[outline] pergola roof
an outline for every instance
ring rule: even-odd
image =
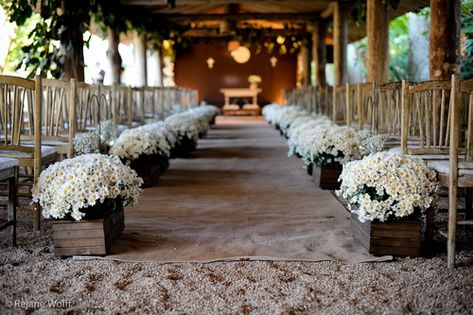
[[[331,1],[327,0],[175,0],[174,4],[169,0],[121,0],[122,4],[142,7],[156,18],[165,19],[179,23],[190,24],[194,31],[189,33],[190,35],[205,34],[202,30],[217,29],[221,21],[225,20],[236,21],[237,27],[270,28],[276,31],[288,29],[295,32],[306,30],[306,25],[311,24],[320,19],[327,19],[331,17]],[[415,11],[429,5],[429,0],[401,0],[396,9],[389,8],[389,18],[392,19],[410,11]],[[353,18],[349,16],[349,41],[357,40],[365,36],[365,25],[356,22]],[[348,6],[355,7],[358,1],[344,1]],[[232,6],[231,14],[227,9]]]

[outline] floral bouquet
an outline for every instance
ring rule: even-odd
[[[74,140],[74,150],[76,155],[80,155],[94,153],[100,153],[100,149],[101,143],[100,135],[95,131],[91,131],[89,132],[76,134]]]
[[[163,134],[157,129],[151,129],[145,126],[136,128],[125,130],[114,142],[109,152],[109,154],[117,156],[124,160],[127,165],[130,165],[132,161],[137,159],[143,155],[151,155],[158,154],[169,158],[171,147],[169,143]]]
[[[248,78],[248,82],[251,84],[258,84],[262,82],[262,78],[258,75],[250,75]]]
[[[41,173],[37,183],[33,188],[33,201],[40,203],[43,217],[56,219],[69,218],[80,221],[85,215],[86,210],[108,201],[118,199],[124,206],[137,203],[138,197],[141,191],[142,179],[137,176],[136,172],[126,166],[116,157],[98,154],[85,154],[72,159],[68,159],[51,165]]]
[[[438,187],[435,173],[427,167],[423,159],[387,152],[382,152],[367,156],[361,160],[351,162],[346,164],[339,179],[341,186],[336,194],[347,200],[349,209],[356,214],[361,222],[376,220],[384,221],[393,218],[407,217],[417,211],[425,210],[431,206],[435,198]]]
[[[105,121],[104,121],[99,124],[100,136],[101,142],[106,145],[110,145],[113,140],[116,136],[117,130],[115,125],[113,121],[111,120],[107,120]]]
[[[346,163],[360,158],[360,153],[358,148],[358,144],[354,130],[349,127],[341,127],[336,125],[322,124],[321,126],[315,129],[313,135],[308,140],[306,144],[307,148],[304,153],[306,162],[308,161],[318,167],[328,166],[330,167],[339,168]]]
[[[385,150],[387,139],[385,135],[372,134],[367,130],[358,131],[356,135],[360,152],[363,156],[374,153],[380,152]]]

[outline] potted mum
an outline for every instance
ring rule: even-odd
[[[153,185],[161,173],[160,169],[161,157],[168,158],[170,154],[171,146],[163,134],[158,127],[152,127],[145,126],[141,127],[125,130],[114,142],[110,149],[109,154],[117,156],[127,165],[128,165],[137,172],[139,176],[143,178],[144,182],[144,187],[149,187]]]
[[[197,141],[201,133],[206,132],[210,127],[209,123],[205,118],[201,117],[194,113],[186,112],[185,113],[173,115],[169,117],[164,121],[168,124],[175,130],[177,137],[177,145],[171,156],[174,157],[180,157],[185,156],[189,153],[196,149],[197,145]]]
[[[432,205],[435,199],[438,186],[435,173],[427,167],[422,159],[411,156],[403,156],[399,154],[387,152],[381,152],[367,156],[361,160],[351,162],[346,164],[340,177],[341,187],[336,193],[347,201],[349,209],[352,214],[352,224],[355,235],[371,253],[380,255],[419,256],[422,236],[420,216],[426,212]]]
[[[305,162],[313,164],[313,177],[316,184],[322,189],[327,189],[334,190],[340,187],[338,179],[341,173],[343,164],[360,158],[360,153],[358,148],[358,144],[354,130],[349,127],[342,127],[332,124],[325,123],[318,126],[307,140],[307,147],[304,158]]]
[[[33,201],[39,203],[44,218],[53,219],[53,236],[55,247],[55,255],[60,256],[85,255],[103,255],[107,254],[113,241],[117,238],[124,228],[124,220],[123,207],[136,203],[141,189],[142,181],[133,170],[123,164],[118,158],[100,154],[85,154],[53,164],[43,171],[32,191]]]

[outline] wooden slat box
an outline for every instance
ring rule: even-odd
[[[338,177],[340,176],[342,169],[340,168],[329,167],[327,166],[318,167],[314,165],[312,170],[312,174],[315,184],[322,189],[331,190],[339,190],[341,182],[338,182]]]
[[[52,225],[53,231],[53,237],[56,256],[92,255],[106,255],[110,252],[110,248],[113,243],[119,236],[124,229],[124,215],[123,206],[118,209],[110,213],[102,219],[84,220],[79,221],[61,220],[54,220]]]
[[[138,159],[131,161],[130,167],[137,172],[138,176],[143,179],[143,187],[152,187],[156,182],[161,174],[161,157],[158,155],[141,155]]]
[[[368,250],[370,254],[376,255],[411,256],[413,257],[420,256],[421,251],[422,233],[422,227],[421,220],[416,218],[402,218],[388,222],[381,222],[377,220],[370,222],[359,222],[357,214],[351,213],[351,223],[354,236]]]

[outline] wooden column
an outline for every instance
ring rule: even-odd
[[[312,45],[313,57],[315,64],[315,85],[317,86],[326,87],[326,82],[325,69],[327,61],[326,48],[325,40],[327,35],[327,24],[323,21],[319,21],[316,23],[312,38]]]
[[[108,40],[109,46],[107,52],[107,56],[109,60],[111,72],[112,84],[121,84],[122,60],[119,53],[118,47],[119,43],[119,33],[108,27]]]
[[[348,16],[347,11],[346,4],[339,2],[333,2],[333,23],[334,45],[334,72],[335,86],[341,85],[345,83],[347,79],[346,60],[347,53],[348,33]]]
[[[304,45],[303,45],[301,50],[302,62],[302,85],[304,86],[308,86],[312,84],[311,79],[311,72],[312,50],[312,42],[310,33],[307,34],[309,34],[306,38]]]
[[[136,34],[135,41],[135,52],[137,71],[137,79],[136,86],[147,86],[147,51],[146,34],[142,34]]]
[[[431,80],[450,79],[451,74],[455,73],[459,73],[459,46],[460,24],[460,0],[430,0],[431,15],[430,22],[430,40],[429,51],[430,55],[429,74]]]
[[[220,23],[220,33],[222,34],[226,34],[230,33],[236,29],[236,21],[234,20],[222,20]],[[235,15],[238,11],[239,5],[235,3],[227,3],[229,4],[225,4],[225,14],[230,14]]]
[[[61,38],[61,49],[64,65],[62,78],[69,81],[72,77],[80,81],[84,81],[84,59],[83,48],[84,44],[83,37],[83,29],[75,13],[79,5],[81,5],[79,1],[64,1],[65,6],[63,16],[65,29]]]
[[[367,21],[366,30],[368,43],[367,46],[366,62],[367,72],[367,82],[386,83],[388,76],[388,41],[389,37],[388,32],[389,23],[388,16],[388,1],[384,0],[367,0]]]

